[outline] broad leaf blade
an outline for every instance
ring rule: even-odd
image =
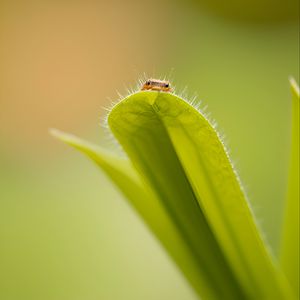
[[[148,92],[139,92],[126,98],[114,107],[108,117],[108,122],[112,131],[126,152],[144,181],[154,190],[157,196],[168,211],[197,258],[199,267],[206,275],[208,282],[208,286],[215,289],[215,296],[220,299],[293,299],[289,287],[284,278],[276,268],[261,238],[242,190],[222,144],[216,132],[206,119],[190,105],[178,97],[168,93]],[[242,293],[239,284],[244,288]]]
[[[203,279],[198,284],[205,299],[246,299],[225,258],[211,230],[208,225],[178,158],[174,150],[165,128],[161,120],[154,111],[152,105],[147,102],[157,97],[158,93],[138,93],[120,102],[110,113],[108,120],[111,129],[130,158],[142,178],[154,191],[157,197],[168,213],[185,243],[188,247],[197,267],[203,275]]]
[[[293,95],[292,104],[292,123],[291,146],[291,154],[289,176],[288,192],[286,204],[286,208],[283,229],[283,235],[281,247],[281,264],[287,276],[296,292],[299,298],[299,223],[299,102],[300,98],[299,93],[299,88],[294,80],[291,78],[292,97]]]

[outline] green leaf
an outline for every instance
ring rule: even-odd
[[[110,177],[127,197],[160,241],[199,295],[205,299],[295,299],[284,276],[274,263],[256,225],[243,191],[218,134],[205,117],[181,98],[169,93],[147,91],[133,94],[124,99],[113,108],[108,117],[108,123],[113,133],[127,154],[129,160],[114,157],[102,149],[67,135],[55,133],[58,137],[82,151],[93,159]]]
[[[142,183],[133,167],[128,160],[120,158],[109,153],[104,149],[71,135],[52,129],[51,134],[57,138],[81,151],[94,161],[112,180],[129,200],[133,206],[165,248],[199,295],[204,295],[206,299],[217,299],[222,295],[228,295],[232,299],[239,299],[242,294],[236,286],[236,282],[232,280],[228,283],[228,278],[232,277],[229,271],[222,272],[222,264],[216,265],[213,257],[214,268],[219,274],[221,287],[214,286],[211,278],[206,273],[210,273],[209,268],[212,267],[208,264],[207,269],[203,270],[198,258],[190,247],[186,240],[187,238],[181,231],[176,222],[174,222],[169,210],[165,208],[160,201],[146,185]],[[214,254],[217,250],[219,245],[213,244],[211,250]],[[232,285],[234,285],[233,292],[225,292]],[[205,247],[207,241],[205,235],[202,240]],[[215,259],[221,254],[219,252]]]
[[[281,246],[281,264],[297,295],[299,298],[299,223],[299,99],[299,88],[294,79],[290,80],[293,98],[292,101],[292,119],[291,150],[288,190],[285,215],[283,227],[283,234]]]
[[[233,275],[227,278],[226,286],[233,288],[230,282],[234,277],[249,299],[292,299],[293,296],[284,277],[276,267],[259,233],[237,177],[217,133],[205,117],[185,101],[174,95],[168,93],[150,92],[139,92],[128,97],[115,106],[108,116],[109,126],[142,177],[152,188],[170,212],[187,238],[189,243],[201,260],[205,261],[211,274],[211,280],[216,289],[222,287],[225,281],[224,275],[219,281],[218,274],[232,271]],[[214,264],[215,257],[219,257],[219,262]],[[205,264],[199,268],[206,269]],[[219,298],[232,299],[224,296]],[[219,254],[220,249],[223,255]]]

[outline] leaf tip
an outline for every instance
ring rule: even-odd
[[[299,99],[300,93],[299,86],[296,81],[294,77],[290,76],[289,79],[290,85],[292,89],[292,90],[297,96]]]
[[[69,134],[55,128],[49,128],[49,130],[48,130],[50,135],[59,140],[70,145],[74,145],[74,144],[78,139],[77,137],[71,134]]]
[[[56,138],[59,138],[61,136],[62,132],[59,130],[55,128],[49,128],[48,131],[50,135]]]

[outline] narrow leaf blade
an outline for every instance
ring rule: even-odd
[[[215,292],[207,283],[207,278],[200,268],[197,259],[187,244],[185,239],[181,232],[170,217],[168,209],[167,211],[159,200],[146,185],[143,185],[140,179],[128,160],[113,156],[104,149],[78,138],[78,137],[55,130],[51,130],[52,135],[82,152],[94,161],[111,179],[119,188],[127,198],[168,252],[191,284],[198,295],[205,295],[206,299],[218,299]]]
[[[292,101],[292,119],[291,150],[289,177],[287,198],[286,203],[286,208],[283,227],[283,233],[281,245],[281,264],[297,295],[299,298],[299,226],[300,228],[299,219],[299,103],[300,99],[298,86],[294,79],[291,79]]]

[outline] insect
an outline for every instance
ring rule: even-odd
[[[171,92],[172,90],[168,81],[164,81],[155,79],[149,79],[142,85],[141,90],[147,90],[158,91]]]

